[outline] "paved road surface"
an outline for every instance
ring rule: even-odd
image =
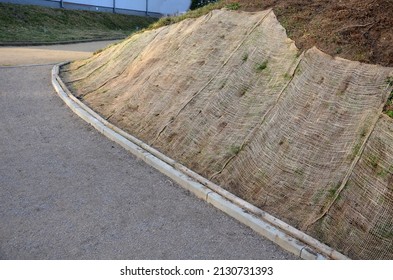
[[[50,82],[50,65],[37,66],[0,67],[0,259],[289,259],[296,258],[203,201],[199,200],[158,172],[132,156],[119,146],[111,142],[72,113],[55,93]],[[15,64],[34,64],[52,62],[38,57],[28,60],[18,59]],[[0,50],[0,63],[7,51]],[[26,55],[32,48],[25,48]],[[8,53],[7,58],[16,54]],[[73,54],[72,50],[68,50],[67,54]],[[54,57],[52,61],[58,61],[58,57]]]
[[[118,41],[101,41],[99,42],[83,43],[73,44],[42,46],[18,47],[0,47],[0,66],[35,64],[56,63],[64,61],[82,59],[89,57],[96,50],[104,48],[109,44],[115,43]]]

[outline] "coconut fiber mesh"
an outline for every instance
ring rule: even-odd
[[[391,119],[380,116],[389,91],[386,81],[393,69],[330,57],[314,48],[301,55],[271,11],[249,13],[220,10],[201,17],[151,31],[143,32],[99,53],[87,60],[73,63],[63,68],[61,75],[76,95],[110,121],[199,173],[246,200],[314,236],[352,258],[393,258],[392,239],[392,172],[393,142]]]
[[[393,132],[393,120],[383,114],[374,129],[362,155],[358,163],[354,169],[347,183],[328,213],[322,218],[316,222],[312,229],[313,233],[319,238],[334,245],[343,253],[357,258],[368,259],[392,259],[393,243]]]

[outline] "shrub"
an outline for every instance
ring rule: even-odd
[[[232,4],[228,4],[226,7],[227,9],[232,10],[238,10],[240,8],[240,4],[238,3],[230,3]]]
[[[197,9],[211,3],[217,2],[217,0],[192,0],[191,4],[190,9],[193,10]]]
[[[256,68],[257,72],[260,72],[267,68],[268,61],[266,60],[262,62],[263,63],[258,64]]]

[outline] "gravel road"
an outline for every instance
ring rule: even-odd
[[[55,93],[50,82],[51,65],[31,66],[0,67],[0,259],[292,259],[296,258],[210,205],[196,198],[157,171],[136,159],[122,148],[107,139],[72,113]],[[92,50],[78,46],[69,45],[51,49],[60,55],[48,58],[43,51],[33,59],[28,54],[33,48],[25,48],[25,54],[14,61],[4,62],[4,58],[16,57],[11,48],[0,48],[0,65],[8,64],[17,65],[54,63],[66,59],[73,59],[82,52],[86,56],[90,55]]]

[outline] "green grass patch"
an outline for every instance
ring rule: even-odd
[[[360,150],[361,146],[360,142],[359,144],[358,142],[352,149],[352,154],[351,152],[350,159],[352,160],[356,157]]]
[[[186,19],[193,18],[197,18],[204,15],[208,14],[211,11],[215,9],[219,9],[224,7],[224,4],[220,2],[215,2],[217,3],[211,3],[195,10],[191,10],[183,15],[166,17],[160,19],[155,23],[151,25],[150,25],[149,29],[154,29],[165,26],[180,22]]]
[[[393,118],[393,91],[392,89],[389,95],[388,99],[384,107],[384,113],[390,117]],[[393,86],[393,77],[389,77],[391,76],[387,77],[386,82],[389,88]]]
[[[256,66],[256,68],[257,72],[261,72],[267,68],[268,62],[266,59],[265,61],[264,61]]]
[[[378,167],[379,159],[376,155],[370,155],[368,159],[370,163],[373,168],[377,168]]]
[[[386,111],[386,113],[389,117],[393,118],[393,110],[390,110]]]
[[[336,196],[337,192],[339,189],[341,185],[339,182],[338,184],[337,184],[328,190],[327,195],[327,197],[329,200],[334,198]],[[347,187],[347,186],[348,185],[344,186]]]
[[[393,86],[393,76],[391,77],[387,77],[386,82],[388,85],[389,86]]]
[[[384,111],[389,117],[393,118],[393,90],[392,90],[384,107]]]
[[[235,2],[236,3],[231,3],[225,6],[227,9],[232,10],[238,10],[241,6],[239,3]]]
[[[244,55],[243,53],[242,60],[244,62],[246,62],[248,59],[248,55],[246,52]]]
[[[241,150],[241,146],[236,145],[232,145],[229,150],[229,154],[232,156],[234,156],[238,154]]]
[[[120,38],[124,38],[134,32],[145,28],[157,20],[153,18],[107,13],[58,9],[27,5],[20,5],[0,3],[0,42],[5,43],[30,42],[50,42],[103,39]]]

